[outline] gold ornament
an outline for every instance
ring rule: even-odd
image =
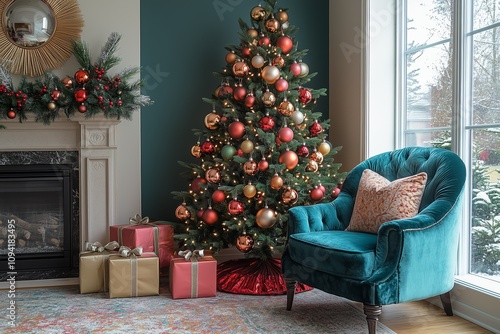
[[[262,97],[262,101],[266,107],[272,107],[276,101],[276,98],[274,94],[268,90],[266,90]]]
[[[183,220],[189,219],[191,215],[190,212],[185,205],[187,204],[185,203],[183,203],[177,207],[175,211],[175,215],[178,219]]]
[[[283,179],[276,173],[272,178],[270,181],[270,185],[272,189],[277,190],[281,189],[283,185]]]
[[[324,141],[318,146],[318,151],[320,152],[325,156],[330,153],[331,148],[330,144],[328,142]]]
[[[285,62],[284,58],[279,55],[280,56],[275,57],[272,61],[272,65],[279,67],[283,67],[285,63]]]
[[[56,110],[57,106],[55,102],[54,101],[50,101],[47,105],[47,109],[50,111],[52,111]]]
[[[228,64],[233,64],[235,63],[237,59],[237,55],[233,52],[229,52],[228,54],[227,52],[225,59]]]
[[[244,164],[243,169],[245,174],[250,175],[252,176],[256,174],[258,170],[257,165],[257,163],[251,158]]]
[[[212,183],[216,183],[220,182],[221,178],[221,174],[219,169],[215,168],[211,168],[207,170],[205,174],[205,178],[208,182]]]
[[[198,143],[191,148],[191,154],[196,158],[200,158],[201,156],[201,149],[199,141]]]
[[[319,164],[322,164],[323,160],[323,154],[317,151],[316,151],[311,154],[310,159],[315,161]]]
[[[252,250],[254,246],[254,242],[253,238],[250,235],[244,234],[236,238],[236,248],[243,253],[247,253],[251,251]]]
[[[243,192],[244,196],[248,198],[248,199],[252,198],[256,195],[257,191],[255,186],[253,184],[249,183],[244,187]]]
[[[252,152],[254,148],[254,145],[252,141],[248,139],[246,139],[241,143],[240,147],[243,152],[248,154]]]
[[[283,191],[282,195],[282,199],[285,205],[292,205],[296,203],[298,200],[298,192],[290,187],[288,187]]]
[[[317,172],[319,168],[318,163],[316,161],[312,160],[311,159],[306,167],[306,170],[310,172]]]
[[[295,109],[294,105],[289,101],[287,100],[283,100],[278,107],[278,111],[284,116],[289,117],[294,113]]]
[[[69,89],[73,87],[73,82],[71,78],[67,77],[66,77],[62,79],[62,82],[65,87]]]
[[[271,209],[269,209],[266,205],[266,207],[259,210],[256,215],[256,222],[259,227],[266,229],[271,228],[275,225],[277,218],[277,213]]]
[[[247,75],[249,70],[249,67],[245,62],[241,61],[236,61],[238,62],[235,62],[232,69],[235,76],[240,77]]]
[[[268,32],[273,33],[277,32],[279,30],[280,26],[280,24],[278,20],[273,17],[271,18],[265,22],[265,27]]]
[[[251,37],[253,38],[257,38],[259,36],[258,32],[255,28],[251,28],[247,30],[247,34]]]
[[[214,112],[207,114],[204,120],[205,127],[210,130],[216,130],[219,128],[220,124],[221,116],[215,112]]]
[[[278,13],[276,14],[276,18],[282,23],[287,22],[289,17],[287,13],[281,9],[280,9]]]
[[[273,84],[279,79],[281,75],[280,71],[277,66],[271,65],[267,65],[262,71],[262,77],[266,82],[268,84]]]
[[[250,15],[252,19],[256,21],[260,21],[266,18],[267,16],[267,14],[265,10],[260,6],[255,6],[257,7],[252,8]]]

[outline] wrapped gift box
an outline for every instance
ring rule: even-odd
[[[146,252],[139,256],[133,255],[128,257],[124,257],[119,255],[110,256],[109,261],[109,298],[131,297],[159,295],[159,258],[154,252]]]
[[[188,261],[185,257],[176,257],[171,260],[169,271],[169,281],[171,294],[173,299],[207,297],[212,297],[216,296],[217,286],[216,282],[217,270],[217,261],[211,256],[198,257],[192,255]]]
[[[173,256],[174,252],[174,231],[173,226],[165,222],[156,222],[150,223],[148,217],[142,218],[136,214],[136,218],[131,218],[129,225],[120,225],[110,226],[110,240],[117,240],[120,245],[123,245],[131,248],[142,247],[144,252],[155,252],[159,258],[161,268],[168,267]]]
[[[107,250],[118,248],[118,244],[115,242],[111,242],[104,246],[97,242],[91,244],[87,242],[85,247],[86,251],[80,253],[79,260],[80,293],[84,294],[89,293],[106,292],[108,287],[109,269],[109,256],[118,254],[118,252]]]

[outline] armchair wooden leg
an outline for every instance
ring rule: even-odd
[[[292,307],[297,281],[292,279],[285,278],[286,285],[287,291],[287,310],[290,311]]]
[[[448,293],[441,294],[440,297],[443,308],[447,316],[453,316],[453,312],[451,303],[451,299],[450,292],[446,292]]]
[[[382,311],[382,306],[378,305],[370,305],[364,304],[364,307],[363,307],[366,318],[367,321],[369,334],[376,334],[378,321],[378,318]]]

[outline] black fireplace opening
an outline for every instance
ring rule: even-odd
[[[7,273],[13,271],[8,268],[8,242],[9,234],[15,234],[15,268],[17,280],[71,277],[76,277],[78,269],[77,252],[78,248],[77,241],[73,236],[79,231],[74,231],[74,209],[75,170],[71,164],[30,164],[26,165],[6,165],[0,166],[0,264],[0,278],[7,277]],[[14,230],[7,230],[7,226],[15,226]]]

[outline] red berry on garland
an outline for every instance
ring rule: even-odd
[[[303,88],[299,88],[299,101],[303,104],[307,104],[312,101],[312,94],[309,89]]]
[[[89,72],[83,69],[81,69],[74,73],[75,82],[79,84],[84,84],[88,82],[90,78]]]
[[[319,135],[323,130],[323,129],[320,123],[316,120],[315,120],[313,124],[309,127],[309,131],[310,135],[314,137],[315,136]]]
[[[80,104],[78,107],[78,111],[81,113],[85,113],[87,110],[87,108],[84,103]]]
[[[117,106],[120,107],[122,106],[123,102],[120,97],[117,102]]]
[[[7,116],[9,119],[13,119],[17,116],[16,112],[12,109],[7,112]]]
[[[86,101],[87,99],[87,93],[85,89],[77,89],[74,93],[75,100],[79,103],[82,103]]]

